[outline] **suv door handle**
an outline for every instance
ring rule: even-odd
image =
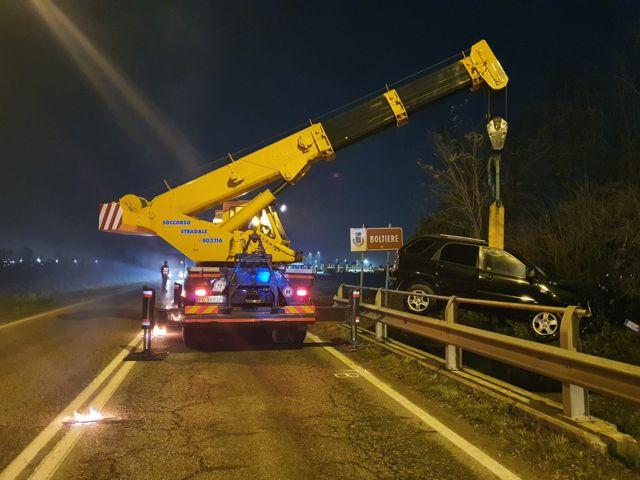
[[[480,276],[481,279],[488,280],[493,280],[494,277],[493,276],[491,273],[481,273]]]

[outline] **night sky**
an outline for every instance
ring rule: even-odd
[[[489,42],[510,77],[509,100],[510,132],[518,129],[518,112],[535,102],[544,101],[548,80],[609,67],[620,29],[638,12],[637,2],[378,2],[108,1],[59,1],[55,3],[126,77],[193,150],[177,156],[116,93],[104,99],[27,1],[7,0],[0,7],[0,144],[2,167],[0,233],[0,248],[28,245],[47,254],[77,252],[107,257],[150,248],[169,251],[160,240],[97,233],[97,203],[115,200],[127,192],[150,197],[162,191],[162,178],[173,184],[207,170],[193,166],[239,150],[299,124],[467,48],[483,37]],[[463,93],[411,117],[408,127],[390,130],[341,151],[331,164],[318,164],[299,184],[286,190],[280,200],[289,206],[282,219],[296,249],[322,251],[324,259],[344,258],[348,245],[348,226],[383,226],[390,222],[404,227],[408,237],[430,205],[417,159],[432,159],[427,133],[459,115],[469,127],[483,125],[484,94]]]

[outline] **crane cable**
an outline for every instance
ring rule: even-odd
[[[313,118],[318,122],[332,114],[341,111],[354,104],[370,98],[400,84],[437,67],[453,59],[461,56],[463,57],[470,52],[469,48],[419,70],[411,74],[373,91],[356,99],[339,106],[304,122],[283,131],[263,140],[247,146],[230,154],[230,153],[216,159],[198,164],[188,168],[186,172],[180,173],[162,180],[153,182],[146,187],[139,190],[142,193],[151,191],[151,190],[176,179],[183,178],[190,173],[203,170],[205,167],[210,168],[229,160],[229,154],[236,158],[242,153],[270,143],[277,138],[282,138],[287,135],[298,131],[308,123]]]

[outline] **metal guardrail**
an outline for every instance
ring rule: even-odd
[[[447,368],[453,370],[462,369],[462,351],[464,350],[547,377],[561,381],[563,385],[563,398],[564,414],[574,419],[589,417],[588,400],[588,390],[640,404],[640,367],[590,355],[580,352],[579,323],[581,318],[589,315],[588,311],[574,306],[558,307],[519,304],[466,298],[441,296],[355,286],[342,284],[333,302],[351,305],[353,313],[352,323],[356,326],[356,314],[376,322],[376,336],[380,341],[386,337],[386,326],[390,326],[443,343],[445,347],[445,363]],[[549,345],[496,333],[456,323],[458,306],[462,304],[507,309],[550,312],[562,314],[560,330],[560,347]],[[413,314],[383,306],[383,297],[390,295],[416,295],[446,302],[444,320]],[[361,302],[360,291],[375,292],[374,303]],[[358,298],[354,299],[344,296],[347,289],[358,292]]]

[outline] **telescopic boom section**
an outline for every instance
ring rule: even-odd
[[[117,233],[160,236],[194,261],[233,261],[234,254],[241,250],[252,230],[247,229],[248,222],[276,199],[270,191],[266,190],[249,202],[234,216],[218,224],[199,219],[196,215],[241,195],[261,188],[277,180],[293,183],[300,179],[315,162],[334,159],[336,151],[392,126],[401,126],[407,123],[409,114],[452,94],[470,88],[475,91],[483,85],[493,90],[506,88],[508,78],[486,41],[482,40],[471,47],[469,54],[429,74],[421,76],[325,120],[310,126],[184,184],[157,196],[149,202],[135,195],[126,195],[117,202],[100,205],[99,229]],[[294,262],[295,254],[285,241],[264,234],[263,243],[275,262]]]

